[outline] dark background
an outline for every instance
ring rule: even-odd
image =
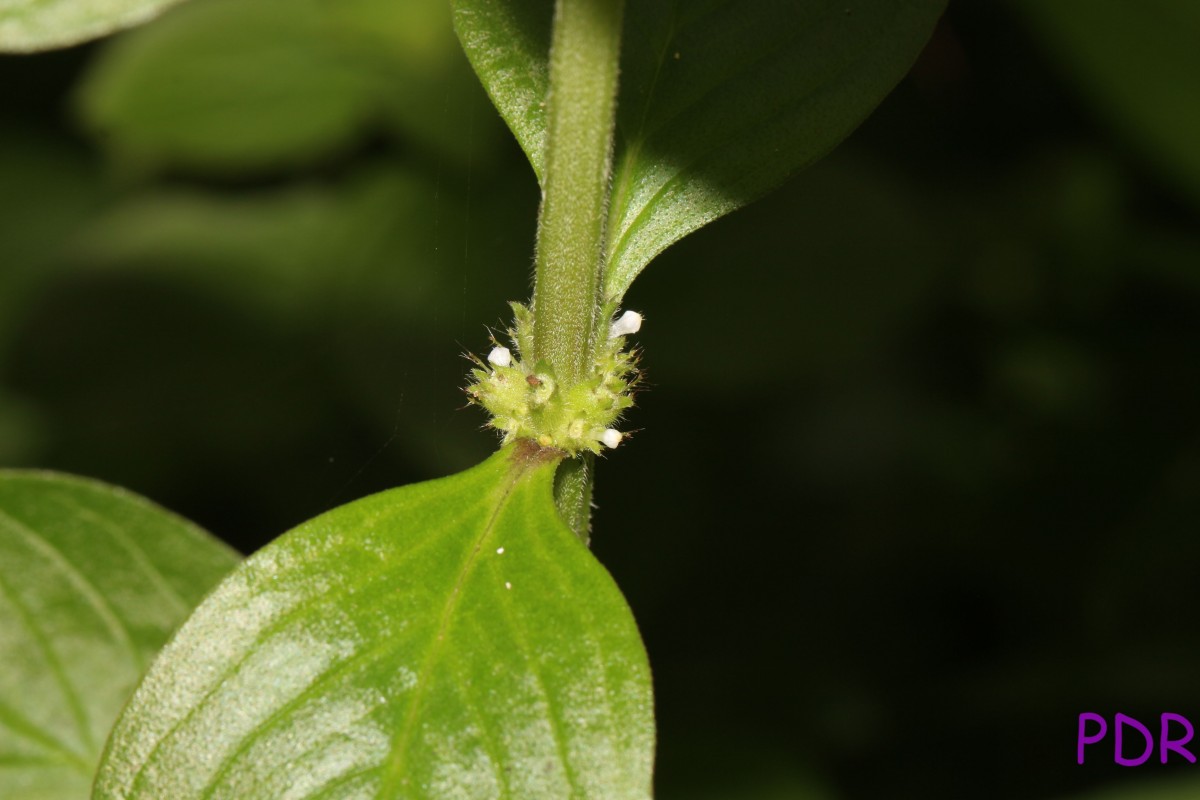
[[[957,3],[907,80],[842,148],[768,198],[701,231],[664,254],[635,285],[626,303],[647,316],[640,341],[649,385],[628,423],[638,434],[600,464],[593,548],[621,584],[639,620],[654,668],[660,729],[659,796],[665,800],[833,798],[1099,798],[1104,787],[1126,788],[1125,798],[1200,797],[1200,767],[1118,769],[1103,758],[1075,765],[1076,715],[1122,711],[1152,723],[1166,710],[1200,721],[1199,555],[1200,479],[1200,5],[1188,1]],[[534,176],[462,62],[439,0],[346,2],[333,37],[301,21],[277,26],[282,0],[196,0],[156,24],[102,43],[0,63],[0,464],[70,470],[129,487],[195,520],[247,553],[316,513],[380,489],[467,468],[496,447],[479,410],[463,408],[464,351],[487,349],[486,325],[504,325],[507,301],[527,297],[537,199]]]

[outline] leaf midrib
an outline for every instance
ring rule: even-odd
[[[561,714],[555,712],[555,706],[552,695],[547,688],[546,682],[539,664],[533,656],[534,649],[530,647],[523,628],[517,623],[508,604],[502,602],[497,604],[500,609],[500,614],[508,624],[514,638],[518,643],[520,652],[524,655],[530,674],[533,678],[546,706],[548,718],[551,724],[551,732],[568,785],[574,789],[578,784],[567,753],[562,732],[563,727]],[[554,563],[552,559],[548,563]]]
[[[510,460],[509,479],[500,494],[496,506],[461,569],[441,614],[438,626],[426,657],[417,672],[417,687],[410,703],[400,735],[393,744],[387,770],[384,775],[378,797],[387,798],[394,796],[396,789],[407,781],[404,769],[420,708],[431,681],[429,677],[434,666],[440,658],[452,623],[452,617],[461,599],[463,586],[478,562],[478,558],[518,483],[532,467],[532,461],[518,456]]]
[[[213,775],[200,793],[201,800],[211,798],[220,785],[220,781],[234,768],[238,759],[246,753],[257,737],[272,728],[307,700],[311,700],[313,693],[358,667],[390,652],[398,644],[386,640],[382,645],[359,652],[332,667],[260,722],[244,736],[240,744],[224,758],[222,765]],[[254,640],[255,648],[286,627],[297,618],[334,603],[350,592],[360,591],[362,586],[370,586],[376,578],[390,574],[406,564],[411,558],[437,539],[437,534],[432,534],[418,546],[404,553],[404,557],[398,561],[384,564],[359,576],[358,585],[349,584],[311,598],[312,602],[302,602],[279,619]],[[204,705],[227,680],[238,675],[245,663],[254,654],[253,646],[231,669],[220,677],[219,681],[176,728],[164,736],[164,740],[171,736],[191,719],[200,706]]]

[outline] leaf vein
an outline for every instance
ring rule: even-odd
[[[92,768],[84,756],[74,751],[65,743],[41,729],[17,709],[0,700],[0,724],[18,736],[44,749],[61,756],[63,761],[78,769],[84,774],[90,776]],[[59,759],[53,759],[54,763],[60,763]],[[0,756],[1,760],[8,756]]]
[[[578,779],[569,758],[563,732],[565,726],[561,713],[556,713],[555,703],[548,689],[540,667],[535,658],[529,657],[531,649],[523,630],[514,618],[509,603],[505,602],[506,598],[500,598],[496,604],[501,610],[501,614],[518,643],[521,652],[546,706],[557,753],[569,786],[574,790],[580,790]],[[493,589],[499,594],[498,588]],[[498,582],[492,587],[498,587]]]
[[[240,673],[241,669],[253,655],[257,646],[275,634],[283,630],[297,618],[337,601],[355,589],[355,585],[343,584],[327,591],[304,599],[261,631],[239,659],[228,665],[199,700],[194,703],[183,716],[164,733],[151,749],[133,777],[130,791],[133,795],[141,783],[147,768],[167,742],[192,720],[199,711],[220,689],[226,681]],[[368,582],[395,569],[399,564],[394,562],[384,564],[372,571],[359,576],[362,582]],[[420,552],[431,540],[436,539],[436,534],[431,534],[427,539],[405,553],[400,563],[407,563],[413,555]],[[317,553],[305,564],[318,562],[328,554]],[[396,514],[388,514],[389,519]]]
[[[398,784],[407,783],[407,777],[403,773],[407,751],[414,733],[418,714],[424,694],[430,682],[428,676],[439,658],[451,624],[451,618],[460,600],[466,579],[478,561],[478,557],[520,479],[529,468],[528,463],[514,461],[508,481],[496,502],[496,506],[464,563],[443,609],[435,636],[417,675],[417,686],[399,737],[393,746],[381,796],[392,797]]]
[[[90,749],[95,749],[96,743],[91,733],[89,720],[78,691],[68,678],[62,663],[43,632],[34,622],[29,610],[9,583],[2,571],[0,571],[0,592],[7,597],[25,626],[29,631],[56,681],[59,685],[77,726],[83,744]],[[4,523],[3,512],[0,512],[0,523]]]
[[[187,603],[179,593],[169,582],[159,568],[150,561],[148,554],[129,537],[120,527],[67,495],[59,499],[60,504],[74,509],[80,517],[91,520],[98,526],[108,531],[111,536],[124,551],[130,555],[135,565],[145,574],[148,579],[175,607],[182,619],[191,611],[191,604]]]
[[[145,669],[145,659],[134,643],[132,634],[126,622],[122,620],[116,610],[95,584],[58,548],[44,537],[40,536],[26,525],[0,509],[0,522],[26,539],[30,546],[38,551],[63,572],[103,622],[114,640],[126,649],[139,674]]]

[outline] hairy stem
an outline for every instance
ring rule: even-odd
[[[591,514],[594,478],[594,456],[590,453],[585,453],[575,458],[564,460],[555,475],[554,494],[559,514],[580,540],[586,545],[590,543]]]
[[[556,0],[551,49],[543,196],[539,218],[534,299],[534,361],[548,361],[564,390],[578,383],[590,368],[600,331],[600,290],[613,135],[623,0]]]
[[[601,288],[616,101],[621,29],[624,0],[556,0],[551,49],[543,194],[539,217],[534,298],[533,360],[549,362],[562,389],[569,389],[587,374],[595,358],[597,339],[606,330],[601,317]],[[589,535],[594,461],[589,455],[564,461],[555,479],[555,500],[565,521],[586,544]]]

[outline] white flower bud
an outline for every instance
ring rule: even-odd
[[[609,338],[614,338],[631,334],[636,333],[640,330],[643,319],[641,314],[631,310],[627,310],[616,320],[611,325]]]
[[[603,431],[600,437],[601,442],[608,448],[613,449],[617,447],[623,438],[623,434],[619,431],[615,429],[610,428]]]
[[[490,363],[499,367],[506,367],[512,364],[512,356],[509,348],[498,346],[492,349],[487,358]]]

